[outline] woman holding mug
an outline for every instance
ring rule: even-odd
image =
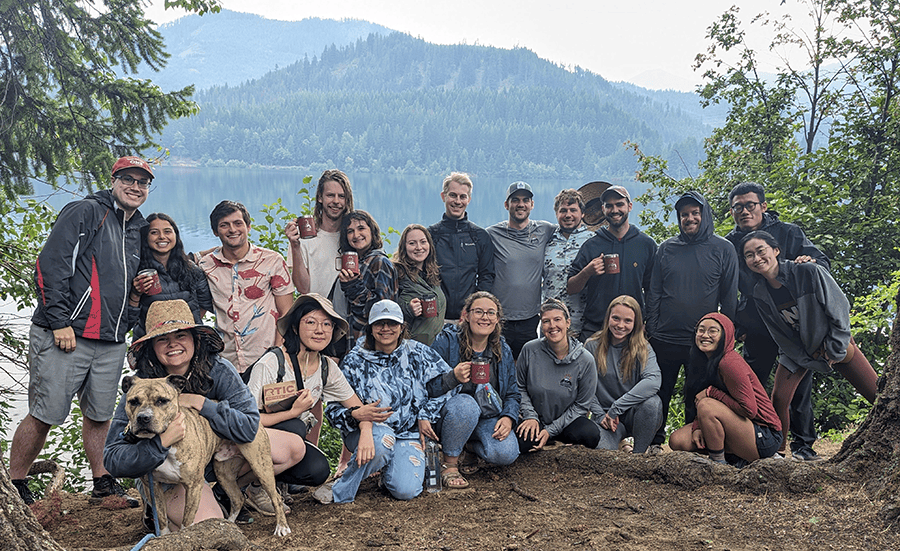
[[[341,226],[340,249],[341,254],[351,253],[356,255],[358,270],[342,268],[339,277],[341,288],[349,303],[349,315],[350,335],[349,347],[353,346],[356,340],[363,332],[372,305],[381,300],[395,300],[397,291],[397,277],[395,268],[382,249],[383,244],[380,230],[376,222],[366,211],[354,210],[344,215]]]
[[[443,326],[446,307],[446,299],[441,288],[440,269],[437,263],[433,241],[427,229],[419,224],[411,224],[404,229],[400,239],[400,244],[392,259],[398,274],[399,284],[398,300],[409,328],[411,338],[430,346]]]
[[[140,306],[140,313],[138,321],[133,330],[133,339],[139,339],[146,333],[145,322],[149,307],[155,301],[180,299],[185,301],[191,309],[195,323],[201,323],[205,312],[213,310],[212,298],[207,279],[203,271],[186,256],[178,227],[171,217],[163,213],[152,213],[146,217],[148,224],[141,229],[141,259],[139,271],[156,270],[161,290],[154,294],[147,294],[153,288],[153,277],[149,275],[138,275],[133,281],[133,288],[128,299],[132,306]]]
[[[443,459],[442,477],[444,485],[449,488],[464,488],[470,486],[464,475],[477,473],[477,458],[496,465],[509,465],[519,456],[519,446],[513,429],[518,419],[521,399],[511,350],[501,335],[502,308],[498,299],[488,292],[479,291],[472,294],[465,300],[458,326],[447,324],[431,346],[454,369],[431,381],[428,386],[430,396],[440,396],[457,387],[459,392],[452,396],[442,412],[439,431],[442,439]],[[494,392],[498,400],[497,404],[482,406],[477,399],[485,397],[484,392]],[[475,454],[473,458],[464,448]]]

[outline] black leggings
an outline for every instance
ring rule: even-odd
[[[600,441],[600,432],[597,424],[583,416],[579,416],[563,429],[563,431],[551,440],[556,440],[564,443],[582,445],[591,449],[595,449]],[[519,445],[520,453],[527,453],[537,444],[537,440],[526,440],[519,437]]]
[[[306,442],[306,453],[303,459],[298,463],[276,476],[276,481],[308,486],[318,486],[324,483],[330,474],[330,466],[324,453],[311,443]],[[301,419],[295,418],[276,424],[269,428],[296,434],[305,439],[307,432],[307,426]]]

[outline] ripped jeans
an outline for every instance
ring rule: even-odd
[[[420,494],[423,488],[425,465],[425,457],[418,437],[398,439],[392,429],[382,424],[376,424],[372,427],[375,450],[375,457],[360,468],[356,461],[356,449],[359,438],[359,430],[355,431],[349,435],[345,442],[346,446],[354,453],[344,474],[334,484],[332,490],[335,503],[346,503],[354,501],[357,492],[362,481],[373,473],[381,471],[383,485],[396,499],[409,500]]]

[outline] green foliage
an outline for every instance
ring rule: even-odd
[[[305,216],[314,216],[315,200],[315,188],[309,186],[313,178],[310,174],[301,179],[304,186],[296,193],[304,200],[304,204],[301,207],[301,214]]]
[[[342,438],[339,430],[331,426],[327,419],[323,419],[318,447],[321,449],[328,459],[332,473],[336,470],[341,455],[343,444]]]
[[[73,404],[71,413],[67,419],[62,425],[52,427],[46,441],[51,444],[44,449],[37,459],[46,460],[52,460],[64,468],[66,474],[64,487],[65,491],[78,493],[86,491],[89,487],[85,475],[90,476],[89,465],[82,441],[82,413],[79,407]],[[43,489],[49,482],[49,475],[39,475],[37,485]]]
[[[283,229],[287,223],[297,218],[296,214],[290,212],[282,203],[282,199],[278,198],[275,202],[269,205],[263,204],[261,211],[264,215],[262,225],[254,221],[253,226],[256,233],[256,242],[260,245],[264,247],[277,252],[283,256],[288,247],[287,238],[283,233]]]
[[[3,84],[4,96],[0,106],[0,181],[8,199],[30,190],[30,179],[37,178],[55,184],[59,181],[86,187],[107,181],[109,168],[117,156],[147,149],[155,145],[151,136],[162,131],[168,119],[181,117],[197,112],[197,107],[191,100],[192,86],[166,94],[150,81],[130,77],[143,62],[156,71],[165,66],[167,57],[160,34],[144,16],[142,2],[102,1],[102,6],[71,0],[22,0],[0,3],[0,80]],[[217,6],[217,0],[166,2],[206,10]]]
[[[705,70],[701,95],[706,104],[727,103],[730,109],[724,124],[705,143],[706,156],[695,179],[673,177],[663,156],[645,155],[637,145],[629,144],[640,163],[636,179],[652,185],[640,200],[664,205],[660,215],[645,210],[641,224],[658,241],[674,234],[674,227],[666,218],[676,197],[690,188],[702,192],[712,206],[718,233],[723,234],[733,227],[728,214],[727,192],[739,181],[753,180],[764,184],[769,210],[777,210],[783,221],[796,223],[831,260],[831,272],[852,303],[854,336],[876,369],[885,362],[900,261],[896,217],[900,209],[900,106],[897,93],[900,88],[900,8],[897,4],[858,2],[850,0],[809,0],[809,26],[800,28],[788,19],[773,22],[765,14],[755,17],[749,30],[738,20],[738,8],[731,8],[708,28],[709,49],[697,57],[696,68]],[[814,380],[814,408],[819,426],[840,428],[859,419],[869,408],[844,380],[831,376],[817,375]],[[777,30],[769,50],[777,55],[790,47],[803,56],[810,69],[796,70],[787,60],[774,79],[762,77],[757,61],[759,54],[748,46],[747,34],[767,26]]]

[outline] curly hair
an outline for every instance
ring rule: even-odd
[[[499,363],[502,359],[502,342],[501,337],[503,312],[501,303],[494,295],[486,291],[478,291],[468,296],[464,302],[462,309],[463,314],[469,312],[475,300],[482,299],[487,299],[492,301],[496,307],[497,311],[497,323],[493,331],[488,337],[488,347],[494,360]],[[462,315],[458,324],[459,330],[459,353],[460,361],[470,361],[475,355],[471,342],[471,330],[467,320]]]
[[[213,382],[210,372],[217,356],[224,348],[223,340],[216,335],[205,332],[199,332],[193,329],[185,329],[192,334],[195,349],[186,375],[187,383],[182,392],[197,394],[205,396],[212,388]],[[136,351],[135,358],[135,371],[140,378],[162,378],[170,375],[165,367],[159,362],[151,342],[145,344]]]
[[[441,282],[440,273],[440,266],[437,264],[434,243],[429,231],[423,226],[419,224],[410,224],[404,230],[401,235],[398,248],[392,258],[395,267],[398,273],[398,281],[405,278],[411,279],[421,271],[416,266],[416,262],[410,258],[407,251],[406,242],[408,236],[411,231],[416,230],[422,231],[429,245],[429,252],[423,264],[422,275],[425,280],[432,286],[439,286]]]
[[[355,210],[347,213],[342,220],[340,232],[340,252],[357,252],[355,248],[350,244],[347,238],[347,230],[353,221],[361,221],[369,227],[371,234],[371,245],[369,249],[359,253],[360,260],[370,251],[376,249],[380,249],[384,246],[379,226],[372,216],[368,212],[361,210]]]
[[[648,349],[649,345],[644,332],[644,324],[640,306],[634,298],[628,295],[621,295],[613,300],[609,305],[606,312],[602,329],[591,336],[587,342],[599,341],[595,354],[595,359],[598,371],[601,376],[605,376],[609,367],[606,362],[607,353],[611,345],[609,326],[609,321],[613,308],[620,305],[632,310],[634,314],[634,324],[632,332],[626,338],[621,358],[624,381],[630,381],[634,375],[635,369],[639,366],[642,371],[646,365],[649,354]]]

